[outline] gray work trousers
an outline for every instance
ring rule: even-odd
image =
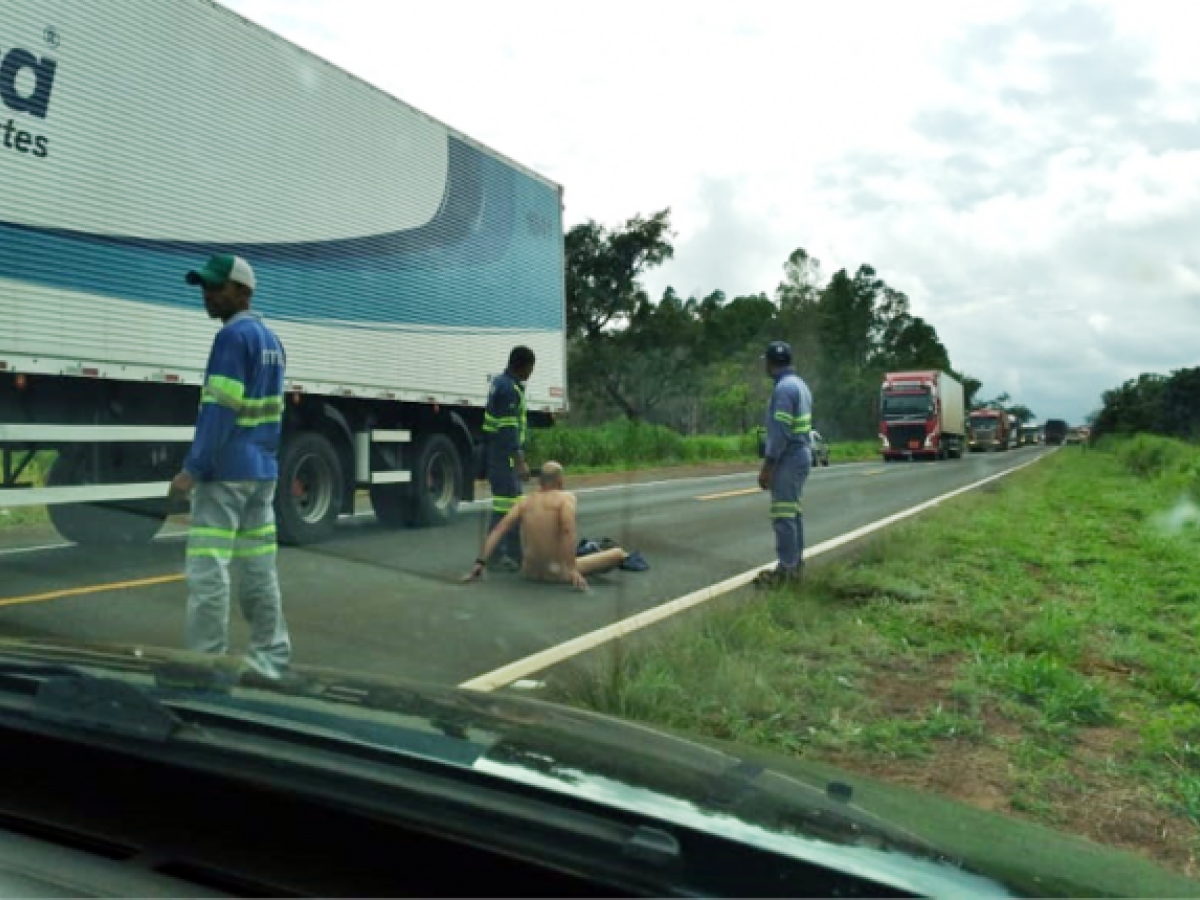
[[[776,548],[780,569],[794,572],[801,565],[804,548],[804,535],[801,498],[804,484],[811,470],[811,451],[807,444],[793,444],[784,453],[774,467],[770,485],[771,501],[771,519],[776,541]]]
[[[489,454],[487,460],[487,476],[492,495],[492,512],[489,530],[493,529],[516,505],[522,494],[522,487],[515,459],[496,452],[493,448],[489,448]],[[495,553],[501,557],[508,557],[520,563],[522,557],[522,550],[519,529],[514,528],[501,541]]]
[[[250,482],[202,482],[197,484],[192,499],[192,514],[186,554],[186,578],[188,593],[185,639],[188,650],[217,654],[228,652],[230,603],[230,565],[238,562],[240,607],[252,630],[247,662],[262,675],[275,676],[288,666],[291,656],[291,646],[283,611],[276,566],[277,550],[273,499],[276,486],[274,481]]]

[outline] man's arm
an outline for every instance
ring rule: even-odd
[[[492,392],[486,411],[491,427],[490,442],[495,442],[507,456],[517,459],[520,453],[519,405],[520,400],[516,389],[506,380],[497,384]]]
[[[765,490],[769,488],[774,468],[778,459],[786,445],[786,437],[783,432],[783,422],[780,414],[780,393],[777,385],[773,390],[768,406],[764,450],[764,457],[758,479],[758,483],[761,489]]]
[[[792,439],[800,412],[801,399],[798,391],[788,390],[783,384],[775,386],[769,410],[764,460],[759,477],[759,486],[764,490],[769,488],[774,469],[780,457]]]
[[[205,480],[211,477],[222,449],[236,428],[236,419],[243,403],[246,387],[246,360],[242,343],[234,333],[223,331],[218,333],[213,349],[212,360],[203,390],[193,443],[182,469],[195,480]]]
[[[469,581],[476,580],[481,577],[486,565],[486,561],[491,558],[503,537],[519,524],[527,499],[523,497],[516,504],[495,526],[486,539],[480,556],[476,561],[471,571],[462,581]]]

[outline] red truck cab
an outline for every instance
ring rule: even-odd
[[[946,372],[925,371],[886,373],[881,391],[879,436],[881,443],[881,453],[884,460],[962,458],[965,444],[964,395],[962,384]]]

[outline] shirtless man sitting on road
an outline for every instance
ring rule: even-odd
[[[586,575],[603,573],[619,567],[629,555],[621,548],[612,548],[577,559],[576,497],[564,490],[564,473],[561,464],[547,461],[538,474],[539,490],[520,499],[517,504],[492,530],[473,569],[462,581],[473,581],[482,578],[486,563],[505,534],[519,524],[523,551],[521,575],[529,580],[572,584],[578,590],[587,590]]]

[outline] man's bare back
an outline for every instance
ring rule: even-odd
[[[523,555],[521,575],[532,580],[543,581],[568,581],[570,573],[575,568],[576,530],[576,499],[574,495],[560,490],[543,490],[523,498],[520,503],[523,507],[520,523]]]
[[[563,490],[563,470],[557,463],[547,463],[540,474],[541,487],[538,491],[522,498],[511,512],[496,527],[487,539],[482,556],[465,580],[474,580],[482,576],[484,562],[494,550],[497,542],[506,531],[519,525],[523,550],[522,576],[530,580],[573,584],[577,588],[588,587],[583,575],[607,571],[621,565],[627,554],[618,547],[577,559],[576,496]]]

